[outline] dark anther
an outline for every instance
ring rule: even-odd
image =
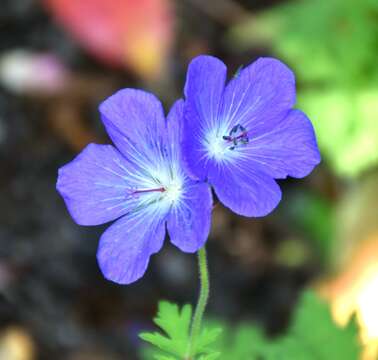
[[[249,141],[248,133],[246,129],[241,125],[237,123],[231,130],[229,134],[222,137],[224,141],[231,142],[232,144],[229,148],[230,150],[234,150],[237,145],[240,144],[247,144]]]

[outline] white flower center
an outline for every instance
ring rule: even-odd
[[[207,151],[207,156],[218,161],[228,161],[238,156],[238,149],[243,146],[247,145],[249,142],[248,132],[242,125],[238,124],[234,125],[229,131],[226,125],[223,124],[220,128],[210,130],[205,137],[204,145]]]
[[[209,142],[207,148],[209,156],[218,160],[219,160],[223,158],[225,153],[226,148],[225,147],[221,138],[215,138]]]
[[[170,202],[174,202],[178,200],[180,197],[182,193],[182,186],[181,182],[177,180],[173,180],[169,185],[165,187],[165,194],[164,194],[166,197]]]
[[[211,129],[207,134],[205,138],[205,146],[207,150],[209,158],[213,158],[217,160],[221,160],[225,157],[225,153],[227,149],[227,146],[225,146],[225,142],[222,138],[223,133],[227,132],[223,129]]]

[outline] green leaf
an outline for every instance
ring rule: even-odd
[[[208,322],[199,339],[195,360],[214,360],[218,359],[231,360],[327,360],[335,359],[350,360],[358,360],[361,350],[361,346],[358,340],[358,331],[355,319],[352,319],[346,327],[339,327],[333,321],[328,304],[324,303],[313,291],[306,291],[301,297],[294,312],[290,326],[284,334],[277,338],[271,339],[266,336],[261,329],[251,324],[241,324],[237,327],[229,326],[215,322]],[[144,359],[149,360],[153,358],[157,360],[185,360],[186,351],[189,337],[191,310],[190,306],[186,306],[180,311],[177,305],[164,302],[159,304],[159,311],[155,322],[159,324],[165,335],[156,332],[141,334],[142,338],[157,347],[144,352]]]
[[[210,351],[212,350],[208,347],[215,342],[218,337],[222,332],[222,329],[219,327],[211,329],[209,329],[205,327],[202,332],[200,336],[196,345],[196,351],[197,353],[201,353]]]
[[[310,356],[305,359],[322,359],[326,360],[331,359],[356,360],[361,350],[361,346],[358,340],[358,331],[355,319],[352,319],[346,327],[342,328],[337,326],[333,320],[328,305],[312,292],[308,291],[303,294],[300,301],[292,323],[289,329],[289,342],[285,338],[281,345],[286,351],[300,347],[305,348]],[[292,359],[288,356],[287,359]]]
[[[140,334],[141,339],[152,344],[167,353],[181,357],[185,356],[188,344],[190,324],[191,320],[192,312],[190,305],[185,305],[180,312],[177,305],[163,301],[159,303],[158,315],[153,321],[164,331],[165,335],[158,332]]]
[[[177,358],[175,357],[162,355],[156,354],[158,355],[154,355],[154,358],[157,360],[177,360]]]
[[[184,359],[186,355],[189,343],[190,335],[190,328],[192,316],[192,309],[190,305],[184,305],[180,311],[178,305],[163,301],[159,303],[157,318],[154,319],[154,323],[164,332],[146,332],[140,334],[140,338],[157,348],[151,351],[149,349],[145,354],[146,359],[152,356],[158,360],[169,360]],[[219,354],[211,349],[210,345],[214,342],[221,332],[221,328],[209,328],[205,327],[200,334],[195,351],[195,356],[199,356],[200,360],[211,360],[219,358]]]
[[[333,359],[352,360],[358,360],[361,348],[357,338],[358,333],[356,324],[353,319],[345,328],[338,327],[333,321],[328,305],[321,300],[314,292],[306,291],[299,301],[291,323],[285,334],[275,339],[270,339],[257,327],[250,324],[244,324],[237,327],[228,327],[223,325],[224,332],[218,339],[216,346],[222,355],[222,359],[243,360],[329,360]]]
[[[314,355],[310,353],[305,344],[298,342],[296,338],[288,335],[279,341],[273,343],[270,347],[266,349],[265,356],[265,360],[293,360],[291,359],[300,360],[315,360]]]
[[[334,87],[329,89],[317,90],[310,90],[303,92],[299,98],[300,105],[313,121],[319,144],[326,161],[339,175],[352,177],[356,176],[378,164],[378,87],[373,87],[349,90],[340,87]]]
[[[216,342],[215,346],[221,354],[221,358],[227,360],[242,360],[246,359],[251,360],[262,360],[261,355],[266,353],[266,348],[270,346],[270,341],[265,337],[260,329],[250,324],[242,324],[237,327],[222,325],[223,330]]]
[[[215,360],[220,358],[221,353],[217,352],[214,353],[200,356],[199,360]]]

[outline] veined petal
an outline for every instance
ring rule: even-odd
[[[188,180],[190,182],[185,186],[185,191],[178,203],[173,205],[169,214],[167,224],[168,231],[170,235],[171,242],[181,250],[185,252],[195,252],[204,245],[208,237],[211,223],[212,201],[212,195],[209,185],[205,183],[198,183]]]
[[[284,64],[278,60],[271,58],[261,58],[256,61],[244,69],[229,82],[224,92],[222,108],[220,119],[227,123],[227,129],[231,130],[233,126],[240,124],[247,130],[250,136],[254,136],[272,129],[287,113],[294,105],[296,100],[295,91],[295,80],[294,75],[290,69]]]
[[[220,166],[218,173],[212,173],[208,180],[212,184],[220,202],[237,214],[250,217],[259,217],[267,215],[277,206],[281,199],[281,191],[275,180],[261,172],[260,173],[247,164],[237,164],[230,166]]]
[[[112,145],[105,145],[89,144],[75,159],[66,165],[59,169],[59,173],[57,183],[57,189],[62,196],[73,219],[79,224],[84,225],[98,225],[116,219],[128,211],[126,204],[128,184],[126,180],[127,176],[126,168],[122,165],[125,161],[121,154]]]
[[[227,69],[224,63],[220,60],[211,56],[202,55],[193,59],[189,65],[187,75],[184,92],[185,94],[186,100],[194,106],[194,110],[203,122],[210,124],[217,122],[220,103],[224,88],[227,73]]]
[[[199,56],[192,61],[189,66],[187,76],[185,87],[185,92],[184,127],[182,143],[184,159],[189,173],[194,177],[204,179],[207,175],[207,160],[206,135],[210,129],[218,128],[218,118],[227,71],[226,67],[222,61],[210,56]]]
[[[161,103],[154,95],[139,90],[129,89],[123,89],[103,102],[100,106],[100,110],[104,124],[111,138],[127,160],[130,170],[130,182],[136,190],[158,189],[169,185],[171,172],[171,160],[167,151],[168,146],[167,135],[167,127]],[[159,194],[152,193],[152,197]]]
[[[170,160],[173,161],[180,162],[179,166],[181,167],[181,141],[183,133],[183,125],[184,121],[183,117],[184,105],[184,101],[181,99],[175,102],[168,113],[166,125],[167,127],[167,146],[168,152],[170,156]]]
[[[320,161],[320,156],[316,141],[313,127],[310,121],[303,112],[296,110],[291,110],[285,118],[273,129],[257,136],[256,138],[250,137],[248,145],[240,148],[240,155],[244,161],[251,161],[251,167],[258,169],[275,178],[284,178],[288,176],[299,178],[303,177],[309,174]]]
[[[126,157],[132,161],[137,157],[147,158],[155,144],[164,133],[165,127],[165,118],[161,102],[152,94],[139,90],[126,88],[119,91],[101,103],[99,108],[103,122],[109,135],[116,146]]]
[[[160,250],[163,244],[165,235],[165,222],[157,208],[153,209],[148,210],[132,216],[127,215],[117,221],[105,231],[100,240],[97,255],[97,259],[102,272],[107,279],[120,284],[130,284],[142,277],[146,270],[148,265],[150,256]]]
[[[194,252],[204,245],[209,233],[212,205],[212,197],[210,187],[204,183],[198,183],[189,179],[183,171],[182,167],[180,143],[182,134],[183,116],[183,101],[179,100],[173,106],[167,118],[169,153],[171,155],[173,172],[177,173],[182,182],[181,188],[178,193],[177,199],[171,205],[167,223],[167,227],[170,234],[171,242],[185,252]]]

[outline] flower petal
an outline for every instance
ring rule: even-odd
[[[146,155],[151,145],[152,139],[157,139],[164,134],[165,126],[165,118],[161,102],[152,94],[140,90],[132,89],[122,89],[111,96],[102,103],[99,108],[103,122],[110,137],[119,150],[128,158],[132,158],[138,154]]]
[[[97,259],[103,274],[107,279],[120,284],[129,284],[134,282],[143,276],[148,266],[150,256],[160,250],[163,244],[165,235],[165,221],[157,214],[151,213],[150,210],[137,214],[137,216],[127,215],[117,221],[107,229],[101,237],[97,254]]]
[[[210,229],[212,205],[212,195],[209,185],[204,183],[198,183],[189,179],[185,174],[183,174],[184,182],[183,186],[184,192],[178,203],[173,203],[170,213],[168,217],[167,226],[172,243],[185,252],[195,252],[206,242]],[[168,142],[171,146],[172,151],[169,151],[173,159],[172,163],[177,165],[177,167],[181,167],[180,144],[182,134],[183,114],[183,108],[184,102],[179,99],[173,106],[167,117],[167,124],[169,137]]]
[[[167,226],[170,236],[171,242],[181,250],[185,252],[195,252],[204,245],[208,237],[211,223],[212,201],[212,195],[209,185],[205,183],[196,183],[189,180],[190,183],[186,184],[186,190],[181,201],[172,207],[168,219]]]
[[[206,161],[206,150],[203,143],[206,132],[210,129],[217,125],[221,102],[227,71],[226,66],[219,60],[210,56],[198,56],[189,65],[185,87],[185,94],[186,98],[185,105],[185,116],[183,136],[183,153],[188,172],[194,177],[202,179],[207,176]]]
[[[274,129],[249,140],[248,146],[240,149],[243,157],[247,160],[252,162],[254,167],[275,178],[284,178],[288,176],[299,178],[303,177],[309,174],[320,161],[320,156],[316,141],[313,127],[310,121],[303,112],[296,110],[292,110]]]
[[[75,159],[66,165],[59,169],[59,173],[57,183],[57,189],[62,196],[72,217],[78,224],[85,225],[95,225],[102,224],[115,219],[126,213],[128,208],[125,205],[127,184],[125,180],[126,173],[126,169],[123,165],[125,160],[116,148],[110,145],[105,145],[89,144]]]
[[[184,121],[183,117],[184,105],[184,101],[181,99],[175,102],[172,107],[168,114],[167,119],[167,134],[168,139],[167,142],[170,146],[170,153],[173,153],[181,159],[181,140],[183,133],[183,125]]]
[[[243,70],[229,82],[224,92],[223,104],[220,119],[227,122],[229,130],[234,126],[239,124],[246,128],[251,136],[273,128],[286,114],[294,105],[296,100],[295,91],[295,80],[294,75],[288,67],[278,60],[271,58],[260,58]]]
[[[275,180],[266,175],[255,170],[247,164],[236,166],[220,166],[218,173],[212,173],[209,179],[214,188],[219,200],[227,207],[237,214],[252,217],[259,217],[267,215],[277,206],[281,199],[281,191]]]

